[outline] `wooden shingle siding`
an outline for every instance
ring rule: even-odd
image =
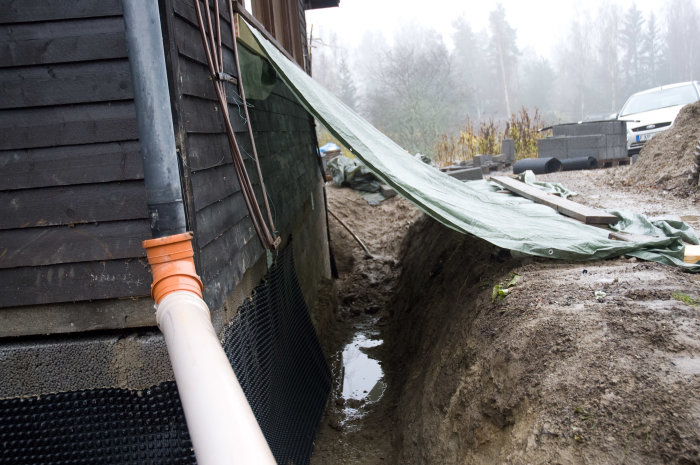
[[[233,165],[223,119],[207,65],[193,1],[167,0],[164,4],[162,21],[165,36],[170,43],[166,45],[166,60],[171,64],[169,68],[173,110],[179,150],[185,158],[184,169],[185,188],[189,195],[188,216],[195,233],[195,257],[200,275],[205,285],[205,299],[211,308],[218,308],[246,271],[262,253],[240,190],[240,185]],[[226,1],[219,1],[225,71],[232,76],[236,76]],[[244,120],[239,117],[235,84],[227,84],[227,100],[233,128],[242,147],[249,147]]]
[[[264,256],[264,251],[254,229],[241,193],[216,97],[207,66],[193,2],[188,0],[165,0],[163,10],[164,36],[169,38],[170,46],[166,46],[166,61],[170,63],[172,101],[179,149],[185,158],[185,177],[192,196],[189,215],[195,225],[196,256],[198,269],[205,286],[204,298],[211,308],[218,308],[241,280],[244,273]],[[315,165],[315,138],[313,125],[308,115],[282,83],[278,83],[268,100],[249,100],[251,119],[260,161],[273,210],[278,229],[284,238],[290,233],[293,219],[298,219],[314,185],[318,169]],[[254,165],[249,157],[252,149],[240,108],[236,104],[237,86],[227,83],[227,94],[232,124],[256,193],[260,191]],[[235,75],[227,2],[219,1],[225,69],[230,75]]]
[[[38,0],[16,1],[1,0],[0,6],[0,193],[0,307],[35,305],[98,299],[145,296],[149,294],[150,279],[140,242],[150,237],[150,233],[129,63],[127,57],[121,0]]]
[[[11,268],[25,266],[33,266],[90,261],[99,256],[108,259],[119,259],[139,256],[141,252],[141,241],[150,234],[149,220],[140,221],[116,221],[100,224],[92,223],[50,228],[44,227],[0,231],[0,242],[8,251],[0,262],[0,268]]]
[[[109,16],[122,16],[122,4],[120,0],[4,0],[0,2],[0,24],[13,23],[45,22],[70,19],[85,18],[101,18]]]

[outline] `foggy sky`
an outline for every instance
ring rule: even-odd
[[[423,0],[341,0],[340,7],[307,11],[307,27],[313,25],[316,37],[323,37],[331,30],[338,36],[338,45],[350,48],[356,48],[366,31],[381,31],[389,42],[399,25],[414,20],[420,24],[442,32],[446,45],[451,48],[452,22],[461,15],[470,23],[475,32],[488,28],[488,15],[496,6],[498,2],[486,1],[477,1],[434,0],[428,3]],[[537,55],[549,59],[556,42],[566,37],[566,30],[572,18],[597,10],[604,0],[579,1],[567,0],[500,0],[506,11],[508,23],[517,31],[518,47],[523,50],[531,46]],[[634,2],[645,16],[653,10],[660,19],[667,1],[640,0],[634,1],[606,0],[626,11]]]

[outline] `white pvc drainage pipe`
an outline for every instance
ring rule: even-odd
[[[177,291],[165,296],[157,307],[156,317],[158,325],[164,336],[198,465],[241,464],[276,464],[274,458],[211,324],[209,309],[204,301],[191,292]]]

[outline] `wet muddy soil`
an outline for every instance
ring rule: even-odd
[[[312,464],[382,464],[395,462],[392,436],[396,395],[388,381],[386,370],[389,356],[384,338],[389,321],[388,303],[394,294],[397,280],[400,273],[399,254],[402,239],[409,227],[421,213],[407,201],[397,196],[372,206],[356,191],[346,188],[336,188],[329,184],[327,188],[329,209],[349,226],[371,252],[373,258],[368,258],[362,248],[345,228],[331,216],[329,222],[331,245],[339,275],[334,284],[337,294],[332,317],[316,323],[324,350],[328,354],[333,374],[333,390],[316,439]]]
[[[513,463],[700,463],[700,278],[670,267],[625,258],[587,263],[567,263],[528,258],[517,258],[479,239],[455,233],[425,217],[403,199],[394,198],[372,207],[355,191],[328,186],[329,208],[346,221],[376,257],[369,260],[347,232],[330,218],[332,244],[339,271],[334,314],[316,324],[334,373],[334,390],[318,433],[312,464],[424,463],[428,464]],[[582,194],[574,200],[598,207],[620,208],[614,171],[596,170],[582,175],[563,173],[547,176]],[[699,213],[697,207],[652,189],[631,189],[622,196],[627,208],[657,217],[684,217],[691,220]],[[503,299],[493,299],[494,286],[512,284]]]

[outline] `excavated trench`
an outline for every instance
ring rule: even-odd
[[[334,375],[333,391],[317,435],[311,464],[620,463],[700,463],[700,343],[697,337],[700,314],[700,279],[671,267],[624,258],[591,263],[566,263],[515,257],[477,238],[458,234],[425,217],[405,200],[396,197],[371,207],[356,191],[328,187],[329,206],[366,244],[375,257],[368,260],[353,238],[331,218],[331,240],[340,278],[327,284],[322,307],[334,309],[313,317]]]
[[[359,246],[347,231],[331,219],[331,242],[340,278],[328,285],[327,294],[335,287],[335,301],[326,303],[334,307],[331,318],[317,320],[323,345],[331,365],[334,379],[333,390],[316,441],[312,464],[348,464],[399,463],[404,430],[398,426],[405,423],[402,398],[406,398],[405,388],[411,385],[407,375],[423,349],[418,341],[426,340],[425,330],[434,331],[430,322],[420,316],[420,308],[414,305],[424,299],[433,299],[440,268],[455,245],[460,244],[474,260],[498,263],[502,261],[488,243],[452,232],[425,217],[403,199],[393,198],[378,206],[371,206],[355,191],[329,187],[329,206],[368,245],[375,258],[367,258]],[[465,273],[462,291],[466,300],[485,270],[478,267]]]

